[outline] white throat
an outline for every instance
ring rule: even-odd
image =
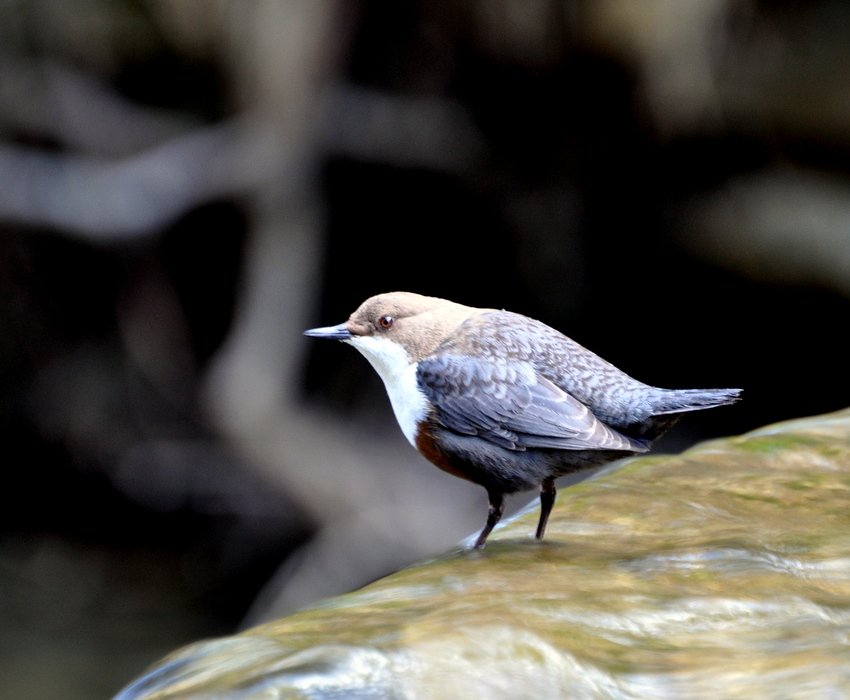
[[[370,336],[363,336],[344,341],[354,347],[365,356],[384,382],[397,421],[406,438],[414,447],[419,422],[427,416],[428,406],[425,395],[419,388],[416,381],[416,367],[402,346],[385,338]]]

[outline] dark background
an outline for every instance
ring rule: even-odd
[[[556,327],[641,380],[664,387],[744,387],[743,403],[688,417],[658,448],[675,452],[700,439],[743,432],[770,422],[836,410],[848,404],[846,327],[850,303],[850,11],[843,2],[737,1],[666,2],[515,0],[241,3],[32,0],[0,3],[0,425],[6,459],[0,501],[0,675],[9,698],[107,698],[163,654],[186,643],[291,610],[318,596],[349,589],[467,536],[485,518],[484,492],[430,470],[399,440],[380,381],[351,348],[301,339],[303,328],[341,322],[366,296],[403,289],[523,313]],[[366,515],[397,505],[379,534]]]

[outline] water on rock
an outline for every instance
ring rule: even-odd
[[[329,599],[291,616],[228,638],[200,643],[176,652],[119,694],[119,699],[257,698],[445,700],[459,698],[807,698],[850,697],[850,410],[771,426],[740,437],[704,443],[680,455],[631,459],[593,479],[561,492],[544,541],[532,540],[537,515],[531,511],[493,533],[484,551],[457,550],[410,567],[354,593]]]

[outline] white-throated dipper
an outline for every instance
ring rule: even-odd
[[[442,299],[395,291],[369,298],[341,325],[307,330],[304,335],[343,341],[355,347],[367,358],[384,381],[396,418],[406,438],[423,456],[443,470],[483,486],[489,494],[489,515],[474,548],[481,548],[502,514],[504,495],[540,486],[541,513],[535,537],[542,538],[556,494],[555,478],[644,451],[684,413],[736,402],[740,389],[672,390],[657,388],[638,381],[544,323],[512,312],[468,307]]]

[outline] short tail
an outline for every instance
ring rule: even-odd
[[[653,407],[653,415],[664,415],[706,409],[734,403],[740,399],[741,389],[711,389],[705,390],[694,389],[690,390],[664,390],[657,398]]]

